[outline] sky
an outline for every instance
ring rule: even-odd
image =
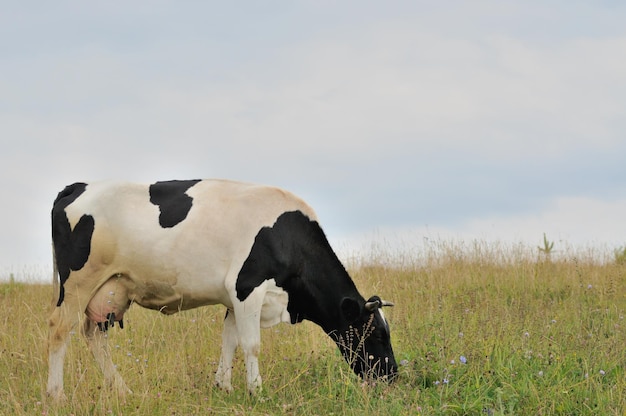
[[[83,2],[0,2],[0,185],[2,189],[0,248],[0,276],[25,270],[51,268],[50,210],[57,193],[72,182],[112,179],[146,182],[171,179],[224,178],[281,186],[300,195],[315,208],[332,245],[343,253],[384,242],[409,251],[422,240],[444,238],[541,244],[544,232],[555,244],[616,247],[626,243],[626,2],[611,1],[333,1],[189,1]]]

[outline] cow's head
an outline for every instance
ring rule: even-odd
[[[329,333],[336,343],[345,359],[350,365],[355,373],[365,379],[374,378],[392,381],[397,373],[397,366],[391,344],[389,327],[380,308],[384,306],[394,306],[391,302],[384,301],[376,295],[363,304],[352,298],[343,298],[341,305],[341,311],[347,325]]]

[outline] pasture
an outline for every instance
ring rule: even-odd
[[[115,363],[134,394],[123,401],[108,391],[83,339],[77,333],[72,336],[66,362],[65,379],[67,402],[56,407],[45,399],[47,364],[44,354],[52,292],[51,285],[10,282],[0,284],[1,323],[0,340],[0,414],[33,415],[221,415],[333,415],[622,415],[626,409],[626,267],[610,258],[600,260],[588,252],[563,253],[556,259],[534,249],[482,243],[460,244],[440,242],[418,256],[392,260],[381,254],[348,269],[364,297],[376,292],[397,305],[385,310],[392,332],[392,340],[401,375],[394,385],[364,383],[352,373],[333,343],[320,328],[309,322],[293,326],[284,324],[263,331],[260,364],[264,383],[262,395],[251,397],[246,393],[244,364],[238,354],[233,375],[234,394],[227,394],[214,387],[214,374],[220,354],[223,306],[211,306],[168,316],[134,306],[126,313],[124,329],[113,328],[108,335]]]

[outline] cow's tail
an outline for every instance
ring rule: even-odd
[[[52,307],[57,306],[57,302],[60,296],[60,278],[56,259],[56,255],[54,245],[52,242],[52,257],[53,267],[52,284],[53,290]]]

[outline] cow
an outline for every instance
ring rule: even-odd
[[[57,195],[51,212],[55,295],[49,320],[47,395],[56,400],[63,400],[63,366],[70,332],[82,321],[81,331],[109,386],[121,396],[131,393],[113,363],[106,339],[107,330],[116,325],[122,329],[124,315],[132,303],[167,314],[211,304],[221,304],[226,307],[221,354],[215,378],[218,387],[232,392],[231,378],[233,357],[237,346],[242,348],[246,370],[247,389],[254,395],[261,389],[261,377],[259,372],[260,330],[282,322],[294,324],[307,320],[314,322],[334,341],[354,372],[360,376],[391,381],[397,376],[397,366],[390,340],[389,326],[380,308],[394,305],[376,296],[364,299],[329,244],[312,208],[292,193],[273,187],[214,179],[209,180],[161,181],[149,185],[121,182],[75,183],[66,187]]]

